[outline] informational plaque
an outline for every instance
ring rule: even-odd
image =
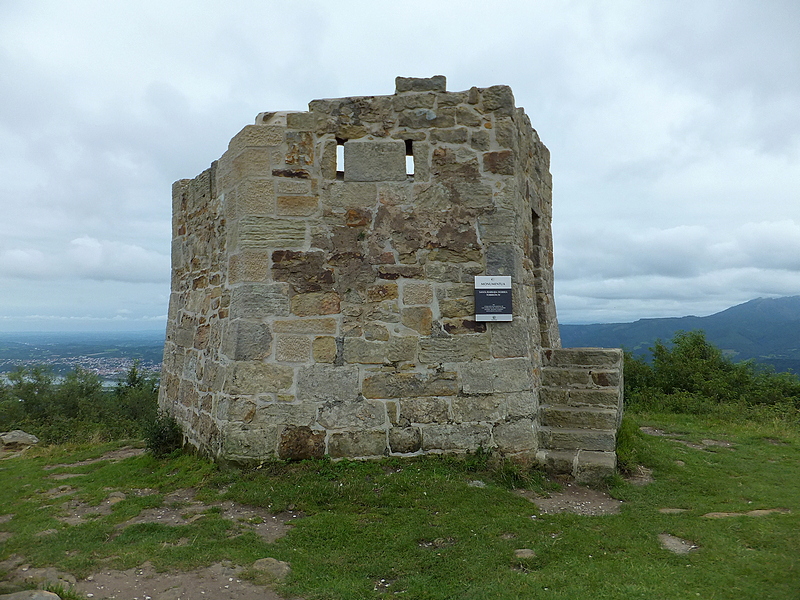
[[[475,315],[476,321],[512,321],[512,292],[510,276],[475,276],[474,290],[475,294]]]

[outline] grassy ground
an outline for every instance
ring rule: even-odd
[[[402,461],[278,464],[247,472],[221,472],[204,460],[185,455],[159,460],[147,455],[116,462],[44,469],[101,455],[111,447],[35,449],[23,457],[0,462],[0,512],[15,515],[0,527],[14,535],[0,547],[0,561],[17,552],[35,566],[53,565],[81,577],[99,568],[131,568],[149,559],[158,569],[189,569],[227,558],[242,566],[268,555],[291,563],[293,572],[283,591],[310,599],[350,599],[396,596],[418,599],[497,599],[538,598],[567,599],[740,599],[744,598],[793,599],[800,597],[800,431],[782,425],[701,421],[693,417],[639,414],[625,427],[625,460],[651,468],[656,482],[639,488],[618,478],[609,482],[609,493],[625,501],[621,514],[612,516],[540,515],[535,506],[509,489],[523,485],[545,493],[550,485],[539,476],[498,464],[483,454],[462,459],[436,458]],[[211,502],[223,499],[281,510],[289,508],[307,513],[286,537],[267,545],[253,534],[231,535],[234,526],[211,507],[206,517],[178,527],[155,524],[132,525],[121,531],[116,527],[146,508],[159,505],[167,493],[184,487],[198,488],[198,498]],[[96,505],[117,489],[127,495],[109,514],[72,527],[54,519],[66,497],[53,498],[49,492],[63,484],[75,489],[71,496]],[[663,532],[692,541],[699,549],[687,555],[676,555],[660,548],[657,536]],[[792,513],[710,519],[702,516],[710,512],[743,512],[776,508],[789,509]],[[637,425],[657,426],[672,437],[653,437],[640,434]],[[731,442],[731,446],[690,447],[676,440],[698,444],[705,439]],[[533,558],[515,559],[514,549],[534,549]],[[83,473],[82,477],[53,481],[52,474]],[[137,497],[135,489],[154,488],[158,494]],[[659,508],[682,508],[681,514],[661,514]],[[485,487],[468,485],[478,479]]]

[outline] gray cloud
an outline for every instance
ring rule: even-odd
[[[262,110],[303,109],[311,98],[392,93],[394,75],[447,75],[449,90],[509,83],[552,154],[557,305],[562,322],[630,320],[641,317],[708,313],[757,296],[800,293],[798,257],[800,253],[800,38],[795,32],[800,6],[792,0],[690,0],[623,3],[512,1],[491,8],[476,0],[407,1],[402,7],[356,0],[306,2],[302,7],[275,1],[109,3],[89,0],[69,3],[46,0],[35,3],[12,1],[0,4],[0,276],[0,329],[26,326],[61,328],[65,322],[133,327],[164,316],[168,292],[171,182],[198,174],[224,151],[230,138]]]

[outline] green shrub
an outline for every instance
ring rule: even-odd
[[[704,415],[710,414],[733,417],[747,413],[762,414],[763,410],[754,411],[755,407],[776,406],[772,414],[779,414],[792,419],[800,407],[800,378],[790,373],[778,373],[749,361],[734,363],[717,348],[707,341],[702,331],[677,332],[669,346],[658,340],[651,349],[652,363],[625,352],[624,382],[626,405],[633,410]]]
[[[113,391],[105,390],[98,375],[78,367],[59,381],[49,368],[41,366],[18,368],[7,375],[7,383],[0,382],[0,431],[22,429],[37,436],[45,443],[104,441],[143,436],[145,425],[155,419],[157,410],[158,378],[142,374],[135,363],[123,379]]]
[[[168,455],[182,447],[183,435],[181,428],[175,419],[169,414],[162,412],[158,412],[154,419],[145,424],[145,437],[147,448],[155,457],[162,457]]]

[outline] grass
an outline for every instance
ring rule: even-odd
[[[281,590],[310,600],[400,597],[419,599],[627,599],[744,598],[793,599],[800,597],[800,431],[779,421],[758,423],[642,413],[627,418],[621,451],[626,464],[642,464],[654,471],[655,483],[638,488],[617,477],[607,483],[610,494],[625,501],[619,516],[544,515],[509,488],[522,485],[545,493],[553,487],[539,473],[494,460],[485,451],[463,459],[440,457],[409,460],[273,463],[251,471],[222,471],[203,459],[178,453],[159,460],[147,454],[115,463],[106,461],[77,467],[68,464],[101,455],[116,446],[35,448],[23,457],[0,462],[0,511],[16,515],[0,527],[15,534],[0,547],[0,561],[17,552],[34,566],[52,565],[81,577],[99,568],[132,568],[149,559],[158,570],[191,569],[225,559],[247,567],[265,555],[291,562],[293,573]],[[174,527],[151,522],[118,528],[142,510],[160,505],[171,491],[192,486],[207,503],[226,499],[279,511],[290,508],[305,513],[287,536],[270,545],[251,533],[241,533],[215,509],[207,509],[203,518]],[[67,498],[97,505],[116,489],[127,494],[110,513],[73,527],[55,519]],[[665,532],[694,542],[700,549],[682,557],[661,549],[656,536]],[[772,508],[790,509],[792,513],[710,519],[702,516],[709,512],[741,512]],[[698,444],[707,439],[731,442],[731,446],[690,447],[676,440]],[[659,427],[671,437],[645,436],[637,426]],[[49,491],[68,484],[74,492],[55,499]],[[535,557],[517,560],[514,549],[533,548]],[[56,481],[47,477],[60,473],[78,473],[82,476]],[[659,508],[684,508],[681,514],[661,514]],[[153,495],[136,495],[135,489],[155,489]],[[482,480],[485,488],[468,484]]]

